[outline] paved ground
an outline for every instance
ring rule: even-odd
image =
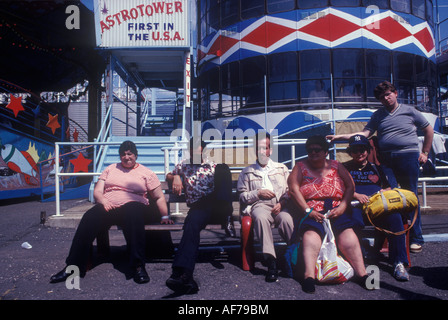
[[[238,241],[231,242],[229,247],[220,247],[219,242],[226,239],[222,233],[204,233],[204,237],[218,243],[218,247],[203,247],[195,273],[195,277],[201,288],[197,294],[176,296],[165,286],[165,280],[170,276],[172,256],[164,257],[153,252],[148,257],[147,269],[151,278],[150,284],[140,285],[134,283],[127,268],[125,241],[120,230],[111,230],[110,235],[112,248],[110,258],[102,261],[96,261],[96,265],[79,283],[80,289],[68,289],[65,283],[49,284],[49,277],[62,268],[74,234],[75,228],[58,228],[40,224],[40,211],[46,211],[48,216],[55,212],[55,204],[36,201],[18,202],[11,202],[0,205],[0,300],[144,300],[171,301],[173,308],[168,308],[168,312],[177,313],[188,302],[201,307],[203,300],[213,300],[219,302],[217,314],[226,306],[232,303],[242,304],[247,303],[270,307],[270,314],[277,308],[283,308],[283,304],[277,305],[273,301],[313,300],[366,300],[370,301],[409,300],[448,300],[448,215],[439,210],[436,215],[427,213],[423,217],[424,234],[427,240],[422,253],[411,255],[412,266],[409,270],[411,281],[403,283],[397,282],[391,275],[391,266],[385,261],[370,262],[380,268],[380,289],[368,292],[352,281],[342,285],[318,285],[316,294],[310,295],[302,292],[300,282],[282,275],[278,283],[264,283],[265,268],[258,260],[254,271],[246,272],[241,270]],[[81,205],[85,205],[85,201],[71,200],[61,202],[62,211]],[[180,232],[173,232],[172,237],[175,244],[180,237]],[[23,242],[31,243],[32,249],[22,249]],[[284,247],[278,246],[280,256]],[[154,248],[160,248],[160,242]]]

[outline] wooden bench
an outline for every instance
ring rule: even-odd
[[[242,264],[242,269],[246,271],[250,271],[254,266],[255,261],[254,256],[254,234],[252,226],[252,218],[249,216],[240,216],[241,222],[241,242]],[[407,229],[416,221],[414,216],[414,222],[410,223],[406,221],[403,221],[403,226],[404,230],[408,230],[405,232],[406,242],[406,253],[408,260],[408,265],[409,269],[412,265],[411,263],[410,248],[410,230]],[[373,226],[366,224],[366,227],[361,230],[358,235],[360,241],[367,238],[373,238],[374,234],[373,232],[375,228]],[[386,237],[386,233],[384,233],[385,238],[384,242],[382,246],[381,253],[388,253],[389,249],[388,242]],[[417,214],[417,211],[414,213]]]
[[[179,196],[172,193],[166,181],[161,182],[163,192],[164,192],[167,203],[169,216],[171,216],[171,205],[178,203],[186,203],[185,195],[183,194]],[[97,251],[99,255],[106,256],[110,253],[109,230],[104,230],[104,232],[100,232],[97,236],[96,240],[97,246]],[[165,224],[150,222],[145,225],[145,231],[182,231],[183,227],[183,223]],[[251,245],[254,241],[241,241],[241,246],[243,253],[243,270],[249,270],[246,260],[252,261],[253,252],[252,254],[253,247]],[[238,204],[239,198],[236,189],[236,181],[233,181],[232,190],[232,202]],[[205,228],[205,230],[219,230],[223,229],[222,224],[208,224]],[[241,231],[241,239],[247,239],[251,231],[245,231],[247,228]]]
[[[253,270],[255,263],[254,236],[252,225],[252,218],[249,216],[243,216],[239,210],[240,228],[241,266],[243,270],[248,271]],[[145,231],[182,231],[183,227],[183,223],[175,223],[170,225],[157,223],[149,223],[145,225]],[[166,182],[162,182],[162,186],[168,206],[169,214],[171,213],[171,205],[177,203],[185,203],[185,195],[174,195],[171,191]],[[110,250],[109,235],[108,229],[97,235],[97,250],[100,255],[108,255]],[[239,196],[236,187],[236,181],[233,181],[232,190],[232,202],[237,204],[237,207],[240,208],[239,203]],[[222,225],[220,224],[208,224],[204,230],[222,230]],[[407,254],[409,261],[409,267],[411,264],[409,250],[409,231],[406,234],[406,240]],[[387,251],[387,241],[383,249]]]

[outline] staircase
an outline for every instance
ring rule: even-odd
[[[142,135],[149,136],[170,136],[173,130],[177,129],[180,123],[182,123],[182,101],[179,92],[174,92],[162,90],[159,90],[152,93],[154,97],[152,100],[150,110],[146,116],[146,120],[143,124]]]
[[[182,125],[182,99],[179,92],[153,89],[145,102],[144,113],[142,116],[143,123],[142,124],[141,136],[124,136],[114,135],[109,133],[103,141],[116,143],[116,145],[104,145],[96,168],[96,172],[102,172],[109,165],[120,162],[119,151],[119,145],[126,140],[131,140],[136,144],[138,151],[138,163],[147,167],[155,172],[160,181],[165,181],[165,170],[172,171],[174,167],[174,151],[169,151],[168,167],[165,169],[165,156],[162,148],[172,148],[175,144],[175,142],[178,137],[172,136],[173,131]],[[96,176],[90,186],[89,193],[89,200],[93,203],[93,190],[98,178]],[[107,121],[108,117],[106,114],[105,121],[101,127],[108,128]]]

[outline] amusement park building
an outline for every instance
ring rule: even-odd
[[[198,5],[198,40],[197,61],[199,112],[205,128],[228,129],[277,129],[280,135],[313,123],[367,117],[381,105],[373,96],[373,88],[383,80],[392,81],[399,90],[399,102],[413,105],[421,110],[438,131],[441,127],[437,100],[439,84],[436,56],[436,0],[240,0],[199,0]]]

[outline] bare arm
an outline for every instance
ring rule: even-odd
[[[308,206],[305,199],[300,191],[300,187],[302,180],[302,173],[298,165],[296,164],[288,178],[288,185],[290,196],[293,200],[296,205],[304,211],[308,208]]]
[[[338,169],[339,175],[343,181],[345,186],[345,191],[342,199],[339,206],[331,210],[328,218],[334,218],[339,216],[343,214],[349,206],[354,194],[355,186],[354,182],[350,174],[344,166],[339,162]]]
[[[172,173],[168,173],[166,176],[166,180],[171,186],[172,184],[172,190],[174,194],[179,195],[182,193],[183,186],[181,177],[179,176],[181,175],[173,175]]]
[[[293,200],[296,205],[304,212],[309,207],[304,197],[300,190],[300,186],[302,182],[302,173],[300,167],[296,164],[288,178],[288,185],[290,196]],[[312,211],[309,215],[309,217],[317,221],[321,221],[325,218],[322,214],[316,211]]]
[[[434,133],[434,131],[431,125],[428,125],[428,126],[423,129],[422,129],[424,136],[423,144],[422,148],[422,152],[419,157],[419,162],[421,163],[425,163],[428,159],[428,155],[427,155],[430,151],[431,150]]]
[[[332,141],[339,140],[349,140],[350,138],[351,137],[355,135],[362,135],[368,138],[373,134],[370,130],[365,130],[357,132],[348,134],[332,135],[327,135],[326,137],[327,139]]]
[[[168,217],[168,210],[166,200],[160,185],[158,187],[148,192],[150,197],[154,200],[162,218],[162,223],[167,223],[172,225],[173,221],[169,219],[162,217]]]
[[[105,181],[101,179],[99,179],[96,184],[95,186],[93,195],[96,202],[103,205],[106,211],[110,211],[112,209],[116,207],[110,203],[110,201],[105,198],[104,195]]]

